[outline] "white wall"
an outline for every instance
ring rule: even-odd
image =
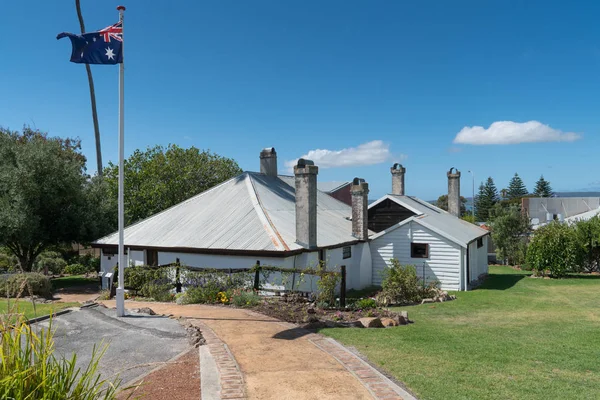
[[[427,282],[434,279],[439,281],[443,290],[460,290],[460,283],[462,263],[460,246],[436,233],[412,221],[371,241],[372,271],[372,283],[380,286],[385,269],[391,264],[389,259],[396,258],[402,264],[416,266],[418,276],[423,276],[423,265]],[[411,258],[410,243],[429,243],[429,258]]]
[[[488,273],[488,267],[487,244],[488,238],[487,236],[483,238],[483,246],[477,249],[477,241],[472,242],[469,246],[469,273],[470,271],[469,282],[477,280],[480,274]]]

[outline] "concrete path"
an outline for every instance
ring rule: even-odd
[[[185,317],[202,329],[220,374],[220,399],[325,399],[415,399],[341,345],[332,340],[258,313],[226,307],[199,305],[181,306],[169,303],[127,302],[126,308],[150,307],[157,313]],[[105,306],[114,307],[115,301],[104,301]]]

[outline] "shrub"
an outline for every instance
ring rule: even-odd
[[[51,329],[42,329],[38,332],[32,329],[23,318],[14,325],[7,320],[3,320],[0,329],[0,335],[2,347],[0,354],[0,392],[3,399],[46,399],[50,400],[67,399],[89,400],[102,399],[108,400],[114,399],[121,381],[117,379],[113,382],[101,379],[97,371],[99,362],[106,350],[106,346],[100,350],[94,348],[89,362],[79,368],[75,367],[77,359],[75,354],[69,359],[55,356],[53,334]]]
[[[52,288],[49,278],[39,273],[16,273],[14,274],[8,274],[0,275],[0,296],[15,297],[34,295],[46,298],[52,298]]]
[[[37,259],[35,265],[35,270],[38,272],[43,273],[47,270],[51,274],[59,274],[64,273],[64,270],[67,265],[66,261],[57,253],[52,252],[48,252],[46,253],[42,253]],[[57,256],[53,255],[57,254]]]
[[[80,275],[88,273],[89,271],[87,267],[81,264],[70,264],[72,265],[68,265],[64,268],[64,272],[65,274],[76,275]]]
[[[378,296],[379,301],[384,304],[403,304],[421,301],[425,296],[429,297],[432,292],[437,288],[439,282],[431,282],[427,285],[424,285],[422,280],[417,275],[416,268],[411,265],[402,266],[397,259],[391,259],[391,267],[386,269],[384,278],[382,282],[382,290]]]
[[[354,303],[354,307],[357,309],[362,309],[360,310],[367,309],[377,308],[377,303],[374,299],[368,298],[364,298],[366,299],[360,299]]]
[[[317,287],[318,291],[317,296],[317,302],[328,304],[330,306],[334,305],[335,303],[336,288],[341,278],[340,273],[335,271],[326,271],[325,265],[321,264],[318,269],[318,273],[319,279],[317,282]]]
[[[238,289],[233,292],[231,296],[231,303],[238,307],[252,307],[257,305],[261,303],[261,298],[258,294],[253,291],[241,290]]]
[[[173,285],[167,282],[163,281],[158,281],[146,284],[143,289],[143,293],[144,297],[148,297],[153,299],[159,302],[170,302],[174,301],[175,297],[174,293],[172,291]]]
[[[15,271],[19,264],[17,258],[13,255],[8,254],[0,250],[0,271],[6,271],[11,272]]]
[[[89,272],[93,271],[98,272],[100,271],[100,258],[95,257],[91,254],[86,254],[82,255],[78,255],[74,257],[70,260],[71,263],[75,263],[84,265]]]
[[[548,270],[552,276],[559,277],[563,276],[568,272],[576,270],[578,266],[580,251],[576,238],[575,229],[569,225],[557,222],[553,222],[542,227],[536,231],[531,241],[527,254],[527,262],[531,265],[532,269],[543,275]]]
[[[215,303],[219,302],[219,293],[222,293],[221,287],[214,282],[208,282],[205,286],[201,286],[193,287],[188,288],[185,293],[185,298],[182,303],[189,304],[208,304]]]

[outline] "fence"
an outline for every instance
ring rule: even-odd
[[[347,274],[345,265],[341,266],[339,272],[325,270],[323,266],[316,268],[287,268],[257,264],[250,268],[229,268],[221,269],[184,266],[177,262],[154,267],[150,266],[143,266],[147,272],[153,271],[168,270],[164,277],[157,273],[157,278],[162,284],[171,285],[175,288],[176,293],[181,293],[184,286],[189,286],[200,285],[211,279],[221,279],[223,274],[227,275],[229,279],[233,279],[234,275],[245,273],[254,290],[265,292],[280,292],[307,293],[295,290],[297,285],[296,278],[297,274],[304,275],[312,275],[321,278],[325,276],[340,276],[340,305],[343,307],[346,303],[346,282]],[[271,272],[283,274],[291,274],[292,281],[290,290],[273,289],[265,286]],[[130,284],[128,287],[126,282],[126,289],[136,291],[142,289]],[[194,276],[194,273],[205,274],[205,276]],[[239,282],[245,278],[242,276]],[[114,282],[118,281],[115,276]],[[216,275],[222,275],[218,278]]]

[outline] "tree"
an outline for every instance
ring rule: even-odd
[[[25,127],[21,133],[0,128],[0,246],[5,246],[17,257],[23,270],[30,271],[37,256],[48,247],[65,243],[89,240],[101,232],[99,225],[88,225],[88,220],[100,219],[97,213],[100,205],[89,202],[86,196],[89,178],[85,173],[85,158],[80,152],[80,144],[77,140],[49,137],[44,133]]]
[[[554,194],[549,182],[544,179],[543,175],[542,175],[535,185],[534,194],[537,197],[552,197],[553,195]]]
[[[574,272],[580,272],[580,270],[585,269],[589,272],[597,271],[600,266],[600,217],[595,215],[592,219],[577,221],[574,227],[578,245],[580,249],[579,265],[583,268],[579,268]]]
[[[560,277],[566,275],[566,273],[577,270],[580,261],[581,249],[577,242],[577,237],[574,227],[564,223],[554,221],[536,230],[533,236],[527,252],[527,262],[531,268],[541,274],[545,274],[545,271],[549,271],[554,277]]]
[[[499,202],[499,198],[497,189],[492,178],[489,176],[485,184],[481,183],[478,194],[474,202],[476,219],[481,222],[485,222],[489,220],[490,211],[495,204]]]
[[[497,203],[490,212],[491,230],[491,234],[493,242],[496,247],[497,258],[504,260],[505,264],[512,265],[522,264],[525,260],[525,255],[527,235],[531,228],[528,217],[522,213],[519,207],[514,205],[504,207]]]
[[[170,144],[167,148],[160,146],[149,148],[144,151],[137,150],[124,162],[125,174],[125,223],[129,224],[148,217],[183,201],[243,172],[233,159],[223,157],[208,151],[201,151],[194,147],[186,149]],[[118,165],[109,163],[104,172],[104,179],[107,183],[110,197],[114,208],[114,215],[117,215],[116,208],[118,192]]]
[[[437,200],[435,205],[439,208],[444,209],[442,210],[448,211],[448,195],[441,195]],[[464,196],[460,196],[460,215],[463,216],[466,214],[466,206],[467,200]]]
[[[98,176],[102,177],[103,170],[101,150],[101,146],[99,126],[97,113],[95,92],[94,83],[90,66],[89,64],[85,64],[87,74],[90,93],[92,112],[96,146],[97,172]],[[80,0],[75,0],[76,9],[80,25],[81,33],[85,33],[85,27],[81,10]]]
[[[507,192],[507,198],[512,199],[521,198],[528,195],[527,189],[524,183],[516,172],[512,178],[511,178]]]

